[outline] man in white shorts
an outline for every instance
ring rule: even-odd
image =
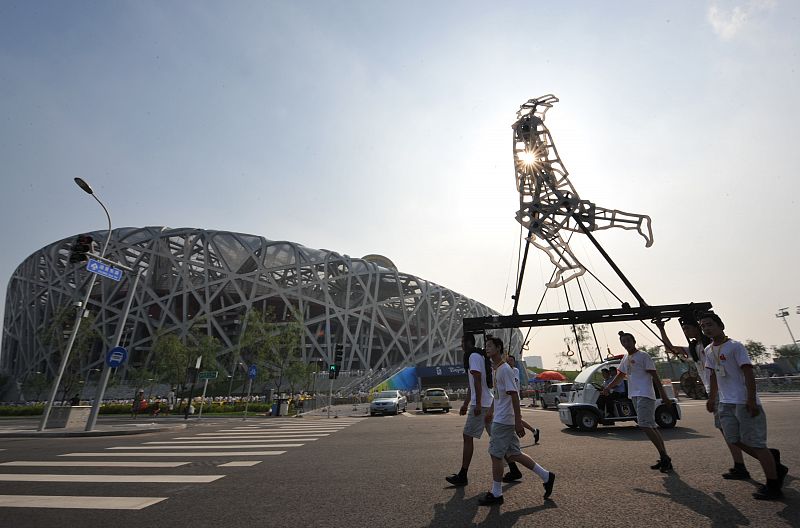
[[[636,341],[632,334],[620,331],[620,342],[627,352],[619,365],[618,372],[612,380],[601,393],[607,396],[612,388],[623,382],[626,375],[628,379],[628,395],[635,407],[638,425],[646,434],[657,449],[660,456],[659,461],[650,469],[657,469],[664,473],[671,471],[673,467],[662,437],[656,427],[655,417],[656,399],[655,389],[658,388],[662,401],[666,404],[672,404],[664,390],[652,358],[646,353],[635,348]]]
[[[759,500],[774,500],[783,497],[781,489],[788,471],[787,467],[780,463],[780,451],[767,448],[767,428],[766,417],[756,390],[756,385],[751,362],[746,349],[742,343],[728,338],[724,332],[725,325],[717,314],[710,312],[699,316],[700,325],[704,334],[712,339],[712,343],[705,349],[705,366],[710,372],[710,388],[707,410],[713,413],[716,405],[722,431],[728,443],[733,444],[760,462],[767,481],[752,496]]]
[[[462,466],[458,473],[445,477],[447,482],[454,486],[464,486],[468,484],[468,471],[474,451],[474,440],[482,437],[484,429],[490,434],[489,423],[486,418],[491,409],[493,396],[487,384],[487,374],[485,364],[485,356],[475,346],[475,337],[471,334],[464,334],[461,345],[466,357],[465,362],[469,384],[467,393],[463,404],[460,410],[460,415],[468,415],[463,430]]]
[[[503,504],[502,480],[503,476],[503,459],[520,464],[536,473],[542,480],[545,491],[544,498],[548,499],[552,492],[556,475],[537,464],[530,456],[521,452],[519,438],[526,434],[522,421],[518,392],[512,368],[503,360],[503,342],[499,338],[489,337],[486,343],[486,354],[493,362],[496,396],[492,411],[492,435],[490,439],[489,452],[492,464],[492,489],[479,500],[479,505],[486,506]]]

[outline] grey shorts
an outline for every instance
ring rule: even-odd
[[[719,417],[719,402],[715,400],[713,416],[714,414],[714,427],[721,430],[722,428]]]
[[[519,438],[516,433],[514,425],[509,425],[497,423],[493,423],[491,429],[491,435],[489,445],[489,454],[495,458],[501,459],[508,455],[521,454]]]
[[[475,417],[474,410],[474,406],[470,405],[467,412],[467,418],[464,426],[463,433],[464,435],[479,439],[482,437],[484,429],[491,435],[490,425],[485,422],[485,418],[491,407],[481,407],[481,411],[479,415]]]
[[[726,442],[733,444],[740,442],[754,448],[767,448],[767,427],[766,416],[762,407],[758,405],[759,415],[755,417],[751,417],[745,404],[736,404],[720,403],[718,407],[719,420]]]
[[[656,400],[645,397],[635,396],[631,398],[636,410],[638,427],[653,428],[657,427],[655,420],[655,408]]]

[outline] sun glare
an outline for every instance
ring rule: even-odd
[[[526,165],[531,165],[537,160],[533,152],[526,150],[518,153],[518,159]]]

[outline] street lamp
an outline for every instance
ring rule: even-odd
[[[791,338],[791,343],[796,349],[798,346],[796,342],[790,327],[786,319],[789,314],[788,307],[783,308],[779,308],[778,312],[776,315],[777,318],[782,318],[786,326]],[[800,306],[798,306],[798,313],[800,313]]]
[[[86,311],[90,297],[97,275],[92,272],[83,301],[76,312],[76,320],[59,367],[59,370],[53,383],[38,429],[40,431],[44,430],[50,415],[55,398],[71,353],[80,325]],[[83,179],[75,177],[74,181],[81,189],[92,196],[102,207],[106,215],[108,223],[108,230],[105,242],[101,250],[100,257],[104,258],[111,236],[111,228],[112,224],[110,215],[105,205],[99,200],[90,186]]]
[[[85,381],[86,382],[82,382],[84,386],[83,387],[83,391],[84,389],[85,391],[88,386],[90,376],[92,372],[101,372],[101,370],[96,368],[91,368],[87,371],[87,375]]]

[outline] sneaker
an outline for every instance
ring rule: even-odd
[[[468,478],[459,474],[454,474],[444,478],[446,481],[452,485],[457,487],[466,486],[468,483]]]
[[[735,466],[731,468],[726,473],[722,474],[722,478],[730,480],[746,480],[750,479],[750,475],[748,469],[741,469]]]
[[[535,430],[534,428],[534,438],[535,444],[538,444],[539,442],[540,435],[540,431],[537,427]]]
[[[656,463],[656,464],[650,466],[651,469],[656,470],[660,470],[662,465],[662,461],[660,458]]]
[[[659,468],[660,472],[665,473],[669,472],[673,470],[673,466],[671,462],[671,458],[667,456],[662,460],[661,461],[661,467]]]
[[[548,499],[552,493],[555,479],[556,477],[555,473],[549,471],[549,477],[547,481],[542,484],[545,490],[544,499]]]
[[[517,481],[521,479],[522,475],[520,471],[515,472],[509,471],[503,476],[502,481],[508,483]]]
[[[754,499],[761,500],[775,500],[783,497],[783,492],[779,489],[770,489],[767,485],[762,485],[758,490],[752,494]]]
[[[495,497],[491,492],[487,492],[484,496],[479,499],[478,504],[482,506],[486,506],[499,505],[503,504],[504,500],[502,495]]]

